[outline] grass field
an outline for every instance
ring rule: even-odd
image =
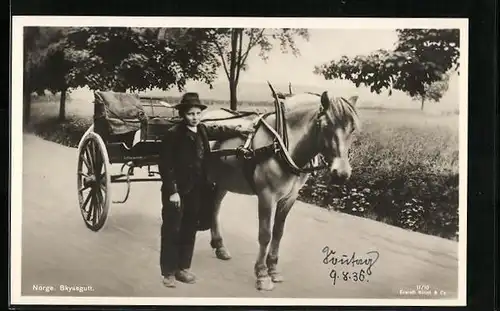
[[[353,145],[351,161],[353,173],[350,181],[342,187],[328,186],[321,175],[311,177],[306,185],[301,191],[300,200],[316,204],[322,207],[376,220],[407,229],[452,239],[458,239],[458,118],[457,114],[441,115],[429,115],[417,110],[412,111],[376,109],[360,109],[359,113],[363,123],[362,130]],[[35,101],[32,106],[32,125],[27,129],[47,139],[69,146],[75,147],[84,131],[92,124],[93,103],[76,100],[67,103],[67,121],[61,123],[57,121],[58,105],[53,99]],[[241,110],[255,110],[263,112],[271,108],[264,103],[241,103]],[[208,102],[211,110],[229,105],[215,102]]]

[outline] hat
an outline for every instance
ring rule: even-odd
[[[175,109],[180,109],[192,107],[198,107],[202,110],[206,110],[207,106],[202,104],[199,98],[199,97],[198,93],[192,92],[188,92],[183,95],[181,100],[179,104],[175,105]]]

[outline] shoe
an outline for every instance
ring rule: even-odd
[[[164,286],[171,288],[175,288],[176,287],[175,280],[175,275],[173,274],[169,274],[163,277],[163,282]]]
[[[175,277],[178,281],[189,284],[192,284],[196,282],[196,278],[194,274],[193,274],[187,270],[184,269],[179,271],[175,274]]]

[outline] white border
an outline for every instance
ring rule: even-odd
[[[12,304],[117,305],[330,305],[366,305],[377,306],[381,305],[448,306],[466,306],[466,251],[467,229],[467,186],[468,92],[468,19],[380,18],[260,18],[210,17],[113,17],[55,16],[14,16],[12,22],[12,114],[11,121],[12,127],[11,208],[11,279],[10,298]],[[459,274],[457,299],[449,300],[409,299],[307,299],[261,298],[152,298],[92,297],[55,297],[21,296],[21,271],[22,181],[23,158],[22,119],[23,111],[22,99],[23,49],[22,30],[24,26],[121,26],[144,27],[226,27],[289,28],[389,29],[400,28],[459,28],[461,32],[460,75],[459,157],[460,172],[459,191]]]

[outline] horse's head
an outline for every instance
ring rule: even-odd
[[[349,150],[353,138],[353,134],[359,127],[359,119],[356,110],[356,104],[358,97],[354,96],[347,99],[341,97],[337,98],[331,98],[325,90],[321,96],[321,109],[318,118],[318,122],[320,134],[319,151],[328,164],[332,183],[342,183],[350,178],[352,169],[349,160]]]

